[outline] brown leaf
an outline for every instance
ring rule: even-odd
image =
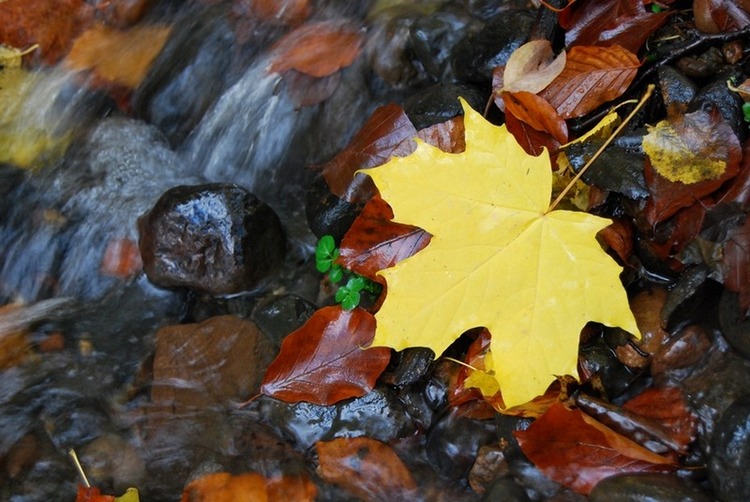
[[[356,170],[374,167],[384,164],[393,155],[408,155],[415,147],[414,142],[409,140],[415,136],[417,131],[400,106],[393,104],[389,104],[376,109],[350,142],[337,156],[322,166],[322,173],[332,193],[351,202],[368,200],[376,190],[369,177],[362,175],[355,176]]]
[[[420,228],[393,222],[393,210],[376,194],[365,206],[343,238],[340,246],[338,263],[350,270],[377,282],[384,283],[383,279],[375,273],[381,270],[391,267],[400,261],[413,255],[429,243],[430,235]]]
[[[310,4],[310,0],[240,0],[234,3],[249,4],[249,10],[259,17],[263,21],[268,22],[279,21],[284,24],[295,26],[301,23],[310,16],[312,10]]]
[[[421,129],[417,132],[416,137],[431,145],[436,147],[447,153],[462,153],[465,149],[465,140],[463,120],[463,116],[458,116],[444,122],[438,123]]]
[[[579,0],[571,3],[559,16],[559,23],[566,30],[565,39],[566,46],[587,45],[610,46],[619,45],[632,52],[638,52],[650,35],[665,23],[671,14],[669,12],[653,13],[646,11],[642,0]]]
[[[163,25],[148,25],[138,26],[124,30],[119,30],[97,23],[76,39],[65,61],[65,65],[75,70],[90,70],[102,81],[112,83],[133,89],[139,85],[168,38],[171,28]]]
[[[676,387],[663,387],[661,388],[650,388],[625,403],[623,409],[653,420],[668,430],[673,446],[679,452],[686,453],[689,445],[696,439],[697,431],[697,419],[686,405],[685,397],[680,389]]]
[[[108,244],[102,259],[100,270],[103,275],[107,275],[124,279],[131,277],[142,269],[142,264],[140,251],[137,243],[130,239],[126,238],[112,239]]]
[[[493,91],[498,95],[501,91],[512,92],[524,91],[534,94],[540,92],[552,82],[563,70],[566,64],[566,52],[561,52],[555,59],[551,44],[548,40],[533,40],[521,46],[512,53],[507,62],[503,72],[501,88],[496,88],[493,84]]]
[[[750,217],[746,217],[744,224],[734,229],[724,247],[721,262],[722,280],[725,287],[729,290],[739,294],[739,300],[740,312],[747,313],[750,309]]]
[[[587,114],[605,103],[622,95],[635,77],[640,63],[633,53],[622,47],[616,45],[611,47],[577,46],[569,50],[565,69],[540,95],[552,105],[564,119],[579,117]]]
[[[284,36],[276,43],[272,49],[274,56],[268,71],[282,73],[291,69],[304,73],[313,77],[325,77],[351,64],[359,54],[361,48],[362,38],[361,33],[353,27],[348,25],[329,21],[308,23]]]
[[[39,52],[27,56],[27,62],[30,58],[37,59],[41,56],[41,60],[48,64],[54,64],[66,54],[72,41],[93,18],[93,8],[84,0],[5,0],[0,3],[0,43],[21,49],[26,49],[37,43],[40,47]]]
[[[750,1],[746,0],[694,0],[693,5],[693,10],[696,28],[706,33],[720,33],[740,29],[746,27],[750,22]]]
[[[328,442],[319,441],[315,444],[319,459],[318,474],[327,482],[336,484],[358,499],[372,501],[413,500],[417,497],[417,486],[410,472],[391,448],[382,442],[365,437],[338,438]]]
[[[566,143],[568,138],[568,132],[567,125],[563,119],[551,105],[543,98],[535,94],[523,91],[517,92],[503,92],[502,96],[506,111],[508,111],[520,120],[529,125],[536,130],[546,132],[559,143]]]
[[[622,473],[649,472],[672,472],[677,467],[668,459],[652,452],[629,440],[587,416],[577,409],[569,410],[561,403],[556,403],[542,416],[535,421],[527,430],[513,432],[524,454],[549,478],[571,489],[583,494],[588,494],[597,483],[606,477]]]
[[[290,500],[304,502],[313,502],[317,494],[317,489],[313,483],[307,476],[301,475],[290,476],[284,475],[267,479],[260,474],[251,472],[234,475],[226,472],[206,474],[190,482],[184,489],[181,502],[227,502],[248,501],[257,502]]]
[[[628,220],[618,219],[613,219],[613,223],[603,229],[597,234],[597,238],[604,243],[604,247],[609,249],[617,255],[622,263],[628,263],[631,254],[632,256],[634,232],[632,224]]]
[[[647,221],[654,225],[677,213],[680,209],[690,206],[700,199],[714,192],[725,182],[738,173],[742,152],[739,140],[717,110],[708,111],[700,110],[679,116],[663,123],[643,139],[644,149],[650,158],[645,162],[644,175],[651,196],[647,201],[645,212]]]
[[[263,394],[288,402],[305,401],[322,405],[329,405],[348,398],[361,396],[370,391],[390,360],[390,349],[383,347],[364,349],[372,340],[375,332],[375,321],[373,315],[361,308],[345,311],[338,306],[320,308],[303,326],[286,337],[282,344],[280,352],[266,372],[261,389]]]
[[[511,112],[506,109],[505,118],[505,124],[508,130],[527,154],[535,156],[542,154],[544,148],[551,152],[556,150],[560,147],[560,143],[558,142],[547,133],[535,129],[519,119]]]

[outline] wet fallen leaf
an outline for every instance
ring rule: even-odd
[[[565,42],[567,46],[586,45],[595,45],[606,46],[619,45],[632,52],[638,52],[650,35],[665,23],[670,15],[670,12],[652,13],[647,11],[642,0],[578,0],[569,4],[559,16],[559,23],[565,30]]]
[[[131,277],[142,269],[141,255],[138,246],[136,242],[128,238],[112,239],[108,244],[102,259],[101,268],[102,274],[117,277],[123,279]]]
[[[736,174],[742,155],[740,143],[733,131],[722,117],[718,110],[714,109],[710,111],[702,110],[678,115],[648,128],[649,132],[643,139],[643,149],[650,158],[651,164],[656,173],[671,182],[679,182],[688,185],[710,180],[727,179],[725,174],[728,169]]]
[[[138,490],[134,488],[128,488],[124,494],[118,497],[110,495],[103,495],[98,487],[86,487],[79,484],[76,500],[75,502],[139,502],[140,499]]]
[[[566,64],[566,53],[563,51],[555,58],[550,42],[546,40],[534,40],[522,45],[512,53],[507,62],[503,74],[503,84],[501,89],[492,88],[495,93],[525,91],[535,95],[546,87],[563,71]]]
[[[686,399],[682,391],[676,387],[662,387],[658,388],[650,388],[623,404],[623,409],[653,420],[658,423],[669,433],[670,445],[681,453],[686,453],[689,445],[696,439],[698,422],[696,417],[687,406]]]
[[[505,124],[509,133],[513,135],[526,154],[536,156],[543,154],[545,148],[549,151],[555,151],[560,147],[560,143],[547,133],[535,129],[518,118],[510,111],[506,109],[505,118]]]
[[[38,43],[40,49],[38,53],[33,53],[30,57],[39,58],[48,64],[54,64],[66,54],[72,41],[93,19],[93,8],[84,0],[35,0],[31,2],[27,0],[5,0],[0,3],[0,43],[17,48],[26,48]]]
[[[454,118],[420,129],[415,136],[429,144],[438,148],[445,152],[454,153],[459,153],[465,150],[465,144],[463,118],[461,115]]]
[[[535,94],[523,91],[516,92],[502,92],[502,98],[506,111],[511,113],[520,120],[530,126],[534,129],[548,133],[553,139],[559,143],[566,143],[568,139],[568,130],[567,125],[563,119],[551,105],[543,98]]]
[[[345,235],[340,245],[338,262],[346,268],[372,280],[381,282],[382,278],[377,275],[378,271],[391,266],[423,249],[429,243],[430,235],[420,228],[393,222],[393,212],[386,202],[377,194],[368,202]]]
[[[744,224],[734,229],[724,246],[721,262],[722,282],[727,289],[739,294],[740,314],[745,315],[750,311],[750,217],[746,217]]]
[[[324,77],[332,74],[342,68],[350,65],[360,53],[362,37],[359,31],[348,25],[327,21],[307,23],[303,26],[292,31],[280,39],[272,49],[274,56],[268,71],[282,73],[288,70],[293,69],[313,77]]]
[[[650,451],[613,431],[576,409],[569,410],[561,403],[556,403],[542,416],[533,422],[527,430],[513,433],[525,455],[549,478],[571,489],[583,494],[588,494],[596,483],[605,478],[619,473],[652,472],[666,472],[675,471],[676,467],[671,460]]]
[[[558,112],[562,118],[567,119],[583,116],[604,104],[622,95],[636,76],[640,63],[633,53],[622,47],[615,45],[610,47],[578,46],[571,48],[568,53],[566,65],[564,69],[551,84],[540,93]]]
[[[75,70],[91,71],[102,81],[133,89],[139,85],[150,68],[151,64],[166,42],[171,30],[170,26],[158,25],[140,25],[129,29],[119,30],[105,25],[97,24],[88,29],[76,39],[65,61],[66,65]]]
[[[746,0],[694,0],[693,5],[693,9],[696,27],[700,30],[707,33],[720,33],[740,29],[746,27],[750,22],[750,1]]]
[[[329,405],[348,398],[362,396],[372,389],[376,380],[390,361],[390,350],[385,348],[363,349],[371,342],[375,329],[374,316],[359,307],[347,312],[337,305],[319,309],[302,327],[284,338],[280,352],[266,372],[261,389],[263,394],[288,402],[305,401],[322,405]]]
[[[295,26],[299,24],[309,17],[311,13],[310,0],[241,0],[239,3],[249,4],[249,10],[266,22],[280,21],[284,24]]]
[[[413,144],[409,139],[414,137],[417,131],[400,106],[393,104],[377,108],[346,147],[336,157],[321,167],[322,173],[332,193],[351,202],[368,200],[374,192],[374,186],[369,178],[361,174],[355,175],[357,170],[382,165],[393,155],[405,155],[413,151]]]
[[[315,486],[307,476],[291,476],[285,475],[267,478],[258,473],[245,473],[233,475],[226,472],[219,472],[206,475],[192,481],[184,489],[181,500],[183,502],[254,502],[291,500],[303,502],[311,502],[316,499],[317,491]]]
[[[556,375],[576,375],[579,334],[585,324],[592,320],[623,328],[637,335],[637,328],[619,278],[620,268],[600,247],[594,235],[611,221],[582,212],[548,211],[552,177],[549,156],[528,157],[504,127],[492,126],[463,101],[467,148],[462,154],[447,154],[422,142],[409,157],[392,159],[388,164],[367,171],[394,212],[395,221],[419,226],[433,236],[427,248],[381,273],[388,289],[382,308],[376,315],[377,327],[373,346],[389,346],[398,350],[414,346],[430,348],[440,355],[453,340],[472,327],[485,326],[493,334],[491,344],[493,366],[507,406],[513,407],[543,394]]]
[[[319,441],[315,445],[319,459],[319,465],[317,472],[325,481],[338,485],[358,499],[372,501],[414,500],[417,495],[417,486],[409,470],[389,446],[379,441],[365,437],[339,438],[326,442]]]

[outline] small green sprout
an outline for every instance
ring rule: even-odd
[[[745,102],[742,106],[742,109],[744,117],[745,122],[750,122],[750,103]]]
[[[382,289],[381,285],[367,278],[346,269],[334,262],[339,256],[339,251],[332,236],[324,235],[318,242],[315,250],[316,268],[321,273],[327,273],[331,283],[336,284],[343,280],[345,273],[348,278],[346,284],[339,287],[335,295],[336,302],[340,303],[344,310],[351,310],[358,306],[361,300],[361,292],[365,291],[374,295],[379,295]]]
[[[651,5],[651,9],[652,13],[656,13],[656,14],[660,13],[664,11],[664,8],[661,6],[655,3]]]

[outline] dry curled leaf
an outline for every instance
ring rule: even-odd
[[[534,40],[522,45],[511,54],[505,67],[503,75],[503,89],[494,89],[496,93],[504,91],[509,92],[525,91],[534,94],[538,93],[550,84],[564,69],[566,62],[566,53],[563,51],[555,58],[552,50],[551,43],[547,40]]]

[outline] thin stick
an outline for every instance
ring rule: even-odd
[[[473,366],[456,359],[451,357],[442,357],[442,359],[447,360],[452,362],[470,369],[474,371],[478,371],[482,372],[487,373],[485,370],[481,370]]]
[[[68,453],[72,458],[75,466],[84,482],[85,488],[90,488],[91,486],[88,480],[80,463],[76,453],[74,449],[70,449]]]
[[[634,116],[643,106],[651,96],[655,87],[653,84],[650,84],[636,106],[620,125],[601,146],[594,155],[583,167],[569,183],[565,188],[551,204],[545,213],[548,213],[554,209],[579,179],[624,128]]]

